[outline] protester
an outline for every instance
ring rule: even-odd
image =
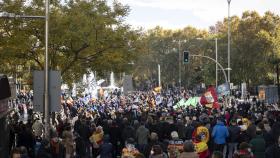
[[[263,134],[260,128],[258,127],[257,126],[256,134],[255,138],[251,139],[250,143],[252,147],[252,151],[255,156],[255,158],[265,158],[265,141],[263,137]]]
[[[280,155],[280,136],[278,136],[277,143],[274,144],[267,148],[266,152],[265,153],[265,157],[268,158],[278,158]]]
[[[254,155],[251,151],[251,145],[245,142],[242,142],[239,146],[239,150],[238,150],[235,152],[233,157],[236,158],[254,158]]]
[[[223,123],[221,118],[218,118],[217,121],[216,125],[214,127],[212,132],[212,136],[214,140],[214,150],[223,152],[224,156],[225,154],[225,150],[226,140],[229,135],[228,129],[225,127],[224,123]]]
[[[182,153],[180,154],[179,158],[199,158],[198,154],[196,153],[194,147],[193,143],[189,140],[190,141],[185,141],[184,144],[184,149]]]
[[[235,119],[232,119],[230,122],[230,126],[228,128],[229,133],[228,142],[228,158],[232,158],[233,154],[237,149],[238,143],[238,139],[240,135],[241,130],[239,126],[238,127]]]
[[[175,89],[162,90],[154,94],[150,92],[134,92],[128,95],[122,95],[115,91],[106,93],[102,98],[85,100],[79,97],[62,101],[62,111],[56,114],[51,123],[51,129],[50,140],[41,140],[44,136],[43,130],[44,128],[40,113],[36,114],[29,110],[28,119],[23,117],[25,109],[21,114],[17,111],[12,113],[10,119],[12,129],[11,136],[12,138],[9,144],[11,148],[11,156],[18,157],[42,158],[46,157],[59,158],[65,157],[90,158],[94,157],[109,158],[121,157],[126,158],[158,157],[181,158],[187,157],[214,158],[225,157],[231,158],[248,157],[262,158],[265,156],[270,158],[279,157],[279,148],[280,140],[277,141],[280,134],[280,124],[279,113],[274,106],[253,106],[254,103],[249,101],[245,102],[232,101],[233,106],[226,108],[215,108],[209,106],[197,104],[175,108],[172,106],[183,100],[187,101],[190,96],[196,96],[192,91]],[[29,103],[22,101],[26,106],[18,106],[32,109]],[[32,102],[32,99],[28,99],[29,96],[21,94],[28,102]]]

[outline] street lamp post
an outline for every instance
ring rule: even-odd
[[[178,42],[178,58],[179,62],[178,60],[179,71],[178,69],[179,76],[178,83],[179,81],[179,86],[181,89],[181,81],[182,83],[181,74],[182,61],[181,48],[181,43],[184,42],[185,44],[186,40],[180,40],[176,41],[178,40],[173,40],[173,42]]]
[[[0,18],[28,18],[32,19],[39,18],[44,18],[45,20],[45,63],[44,74],[45,72],[44,79],[44,121],[45,125],[44,128],[45,134],[45,138],[49,139],[49,129],[50,123],[49,110],[50,112],[49,105],[49,101],[48,80],[48,58],[48,44],[49,26],[49,0],[45,0],[45,16],[41,16],[23,15],[17,15],[13,13],[1,12],[0,13]]]
[[[228,4],[228,81],[230,84],[230,35],[231,37],[230,28],[230,20],[231,22],[230,15],[230,6],[231,0],[227,0]]]
[[[181,52],[180,54],[181,48],[181,40],[179,40],[178,43],[178,51],[179,59],[178,57],[179,63],[178,62],[179,65],[179,87],[181,90]]]
[[[47,138],[48,139],[50,135],[49,126],[50,128],[50,120],[49,111],[50,113],[49,104],[49,93],[48,88],[49,82],[48,75],[49,77],[48,64],[48,44],[49,26],[49,0],[45,0],[45,68],[44,73],[45,71],[44,81],[45,79],[44,86],[44,120],[45,124],[44,128],[45,134],[45,138]]]
[[[218,63],[218,42],[216,41],[218,41],[216,37],[215,40],[215,58]],[[218,86],[218,65],[216,62],[216,89]]]

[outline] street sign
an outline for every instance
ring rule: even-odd
[[[247,84],[245,82],[241,84],[241,95],[242,99],[245,99],[247,94]]]
[[[50,112],[56,112],[60,111],[61,107],[61,76],[60,71],[49,71],[49,102]],[[33,74],[33,83],[34,95],[34,99],[33,103],[34,111],[43,112],[44,98],[44,71],[34,71]]]
[[[125,75],[123,83],[123,90],[124,94],[128,94],[128,92],[133,91],[132,76],[130,75]]]

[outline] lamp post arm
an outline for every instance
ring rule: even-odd
[[[224,76],[226,82],[228,82],[228,79],[225,71],[222,65],[214,59],[208,56],[200,55],[189,55],[192,57],[199,57],[209,59],[214,62],[222,69]]]

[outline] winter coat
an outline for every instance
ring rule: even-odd
[[[229,140],[228,138],[229,142],[230,143],[238,143],[238,140],[241,130],[239,126],[235,125],[236,126],[231,126],[228,128],[229,134]]]
[[[113,157],[112,154],[113,150],[113,146],[109,141],[108,143],[107,141],[103,143],[100,147],[100,158],[112,158]]]
[[[266,152],[265,153],[265,157],[268,158],[279,158],[280,154],[280,146],[277,144],[275,144],[267,148]]]
[[[228,129],[225,126],[223,122],[219,121],[218,121],[216,125],[214,127],[212,132],[212,136],[214,140],[215,143],[218,144],[224,144],[226,143],[226,139],[229,135]]]
[[[146,127],[142,125],[137,129],[136,134],[136,136],[138,144],[142,145],[144,144],[148,144],[149,132],[150,131],[146,128],[144,128]]]
[[[128,138],[132,138],[135,139],[135,129],[131,126],[128,125],[127,127],[126,125],[122,131],[122,139],[124,143]]]
[[[81,124],[77,132],[82,139],[84,141],[88,142],[89,140],[89,138],[91,134],[89,126],[85,123],[84,122],[82,123]]]
[[[51,152],[47,149],[42,146],[41,146],[38,152],[37,158],[52,158]]]
[[[32,128],[34,132],[35,137],[41,137],[43,133],[43,129],[44,127],[41,121],[37,120],[36,120],[32,126]]]
[[[265,158],[265,141],[262,135],[258,135],[250,141],[250,143],[252,146],[252,152],[254,153],[255,157],[256,158]]]

